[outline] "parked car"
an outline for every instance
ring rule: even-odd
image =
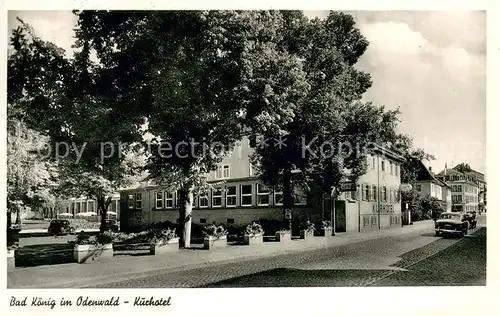
[[[56,219],[51,221],[49,225],[48,232],[55,235],[59,235],[72,234],[75,232],[75,228],[72,226],[68,220],[64,220]]]
[[[105,225],[105,230],[110,230],[114,232],[118,232],[119,230],[119,226],[116,220],[106,220]]]
[[[464,214],[469,223],[469,228],[472,229],[476,228],[477,224],[476,213],[475,211],[469,211]]]
[[[435,231],[436,236],[445,235],[456,235],[463,236],[468,233],[469,226],[469,222],[464,214],[455,212],[446,212],[442,214],[436,222]]]

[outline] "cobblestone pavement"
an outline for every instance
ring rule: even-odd
[[[392,274],[372,284],[374,286],[454,286],[461,285],[486,286],[486,228],[482,228],[472,235],[462,239],[452,246],[447,248],[436,254],[414,264],[410,260],[406,262],[408,271],[404,271]]]
[[[301,253],[288,254],[271,257],[196,269],[192,270],[158,274],[134,279],[92,286],[92,288],[164,288],[187,287],[263,287],[322,286],[359,286],[382,285],[381,280],[391,281],[393,277],[403,275],[405,269],[426,258],[446,249],[459,247],[470,247],[466,240],[480,240],[480,237],[450,238],[435,238],[433,232],[419,233],[411,235],[395,236],[383,238],[329,248],[306,251]],[[398,279],[401,283],[405,284],[403,279]]]

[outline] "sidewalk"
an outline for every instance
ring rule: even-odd
[[[74,288],[130,279],[136,277],[143,277],[160,273],[165,273],[188,270],[238,261],[243,261],[286,254],[304,252],[302,251],[331,247],[380,238],[431,230],[433,226],[432,221],[422,221],[410,226],[399,227],[360,233],[340,233],[333,237],[323,238],[316,237],[309,240],[293,240],[289,243],[267,242],[260,245],[248,246],[229,246],[225,248],[207,251],[186,249],[168,254],[156,256],[122,257],[90,264],[78,264],[74,263],[68,264],[22,268],[18,268],[7,273],[7,288]]]

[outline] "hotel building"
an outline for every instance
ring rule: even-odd
[[[291,211],[293,221],[304,221],[308,219],[312,221],[331,220],[323,214],[329,213],[328,208],[335,207],[335,232],[356,232],[374,229],[380,229],[395,226],[401,226],[400,179],[401,163],[405,158],[378,146],[367,158],[368,171],[359,180],[356,186],[345,182],[334,206],[330,196],[323,197],[317,188],[301,189],[300,184],[295,184],[294,204]],[[282,192],[272,190],[259,181],[250,162],[250,157],[253,150],[248,139],[243,139],[233,152],[224,159],[217,170],[208,175],[207,181],[213,184],[211,190],[195,195],[192,216],[193,223],[200,224],[212,223],[242,226],[258,220],[284,220]],[[147,229],[151,224],[168,221],[174,223],[179,221],[178,194],[161,185],[149,182],[120,191],[121,230],[126,231]]]

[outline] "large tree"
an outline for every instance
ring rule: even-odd
[[[379,139],[386,130],[391,134],[397,112],[359,102],[361,96],[371,85],[370,75],[355,69],[355,64],[367,48],[368,43],[356,27],[353,18],[349,15],[332,11],[326,19],[308,20],[301,11],[287,11],[283,13],[286,22],[282,47],[291,53],[299,55],[304,62],[304,69],[307,75],[306,79],[310,88],[305,96],[299,100],[293,121],[286,125],[284,134],[264,133],[258,142],[253,161],[258,166],[262,180],[268,184],[283,188],[284,209],[291,208],[293,201],[292,171],[301,170],[300,181],[320,183],[324,193],[330,194],[333,188],[337,188],[342,180],[348,177],[355,181],[364,171],[363,153],[356,150],[355,146],[359,146]],[[347,156],[339,148],[342,143],[354,144],[353,152]]]
[[[50,204],[55,200],[54,189],[57,185],[58,177],[57,166],[46,158],[44,152],[48,143],[48,139],[39,133],[29,128],[25,123],[18,115],[18,110],[13,104],[8,104],[7,113],[7,208],[9,220],[11,214],[17,214],[15,222],[19,224],[21,213],[25,213],[29,210],[34,211],[39,211],[46,204]]]
[[[218,164],[232,149],[235,142],[241,140],[251,126],[257,131],[279,133],[282,126],[293,118],[296,100],[307,91],[301,59],[279,48],[284,22],[281,14],[276,11],[189,11],[95,12],[85,11],[78,13],[79,25],[78,36],[83,44],[95,49],[101,62],[101,71],[111,85],[108,89],[110,102],[118,102],[125,107],[130,117],[147,122],[147,132],[153,135],[152,141],[146,145],[150,158],[148,166],[151,177],[180,191],[180,247],[190,247],[191,216],[194,193],[203,185],[207,173],[216,169]]]
[[[11,48],[8,61],[8,101],[19,108],[19,115],[28,126],[43,135],[48,137],[50,158],[57,163],[60,175],[62,194],[83,195],[95,200],[102,216],[101,228],[103,231],[107,208],[111,200],[110,194],[119,188],[129,185],[142,170],[136,165],[140,160],[126,161],[129,154],[136,152],[133,143],[140,140],[140,131],[137,125],[138,121],[129,119],[126,106],[117,106],[116,100],[110,100],[109,87],[112,83],[98,64],[90,59],[90,47],[85,41],[76,41],[74,58],[67,58],[63,50],[54,45],[39,38],[30,26],[20,21],[21,25],[13,31],[11,38]]]

